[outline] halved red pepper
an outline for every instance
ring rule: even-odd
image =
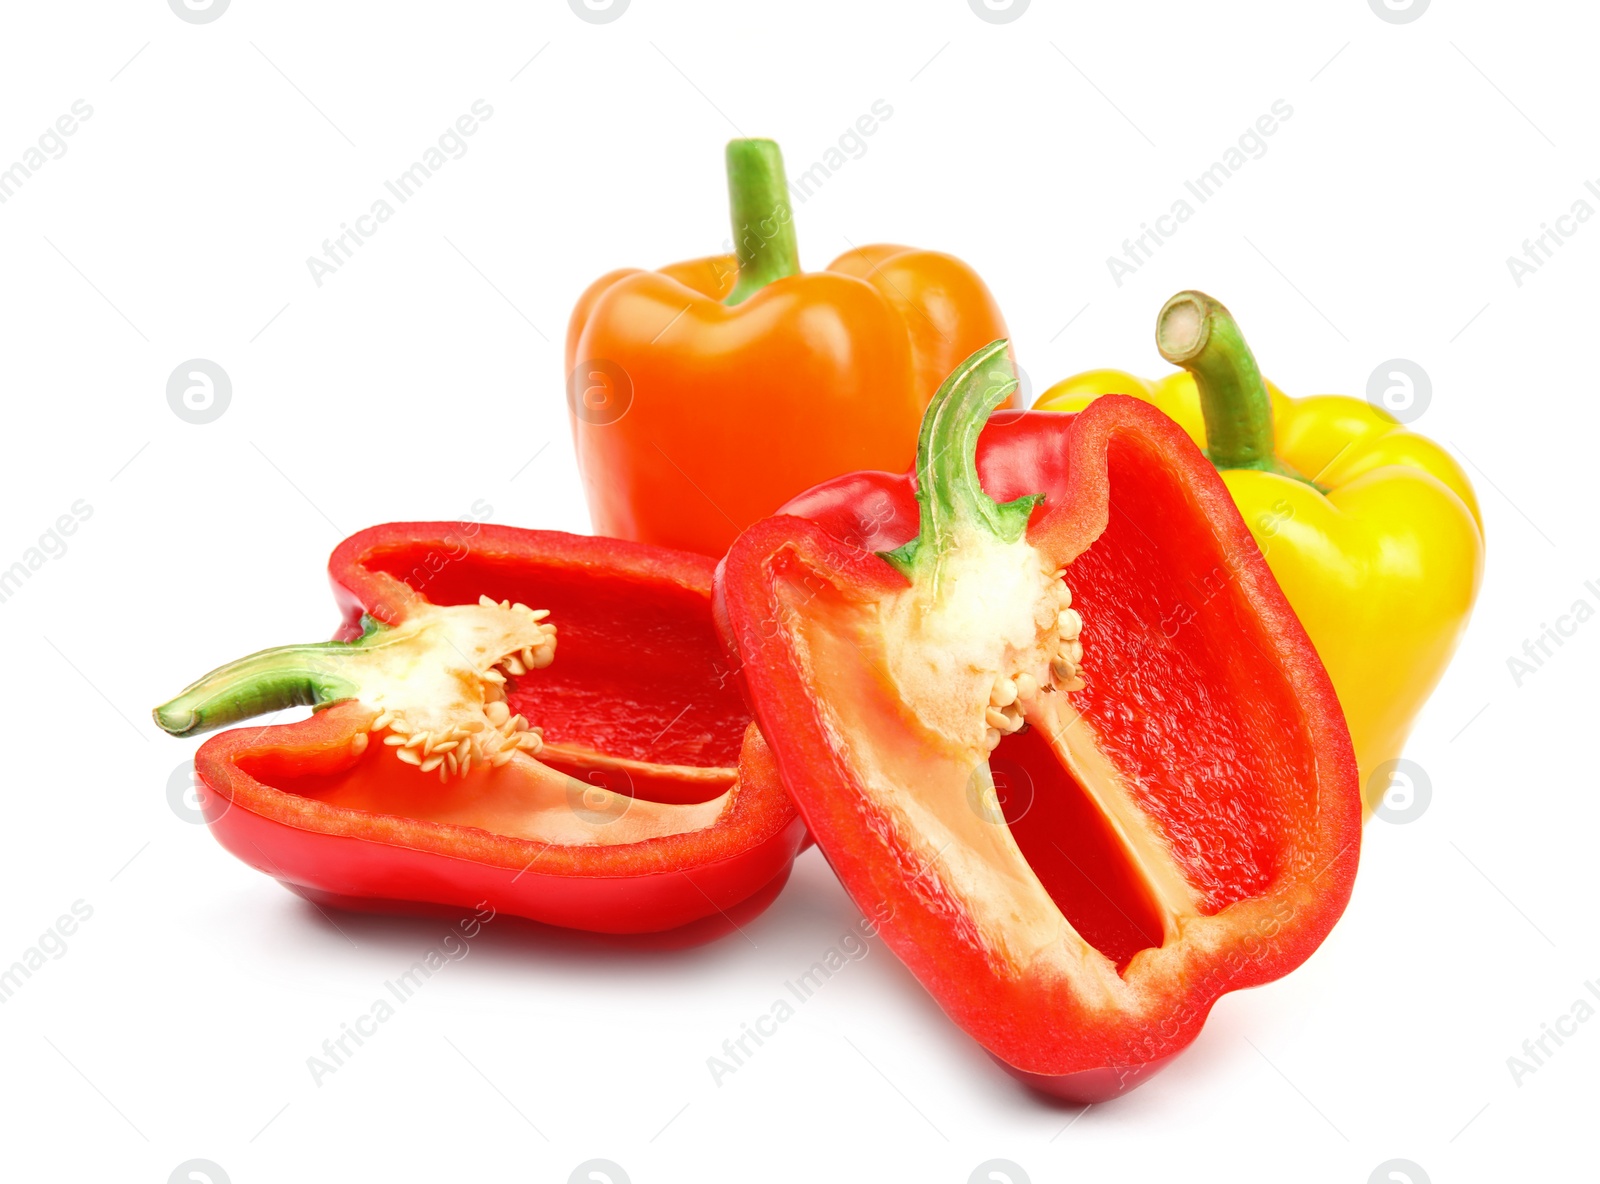
[[[714,923],[764,907],[779,890],[806,835],[722,659],[710,612],[712,560],[640,544],[495,526],[403,522],[369,529],[343,541],[330,558],[330,575],[347,621],[337,641],[267,650],[212,672],[154,713],[160,727],[181,736],[297,704],[319,708],[307,721],[223,732],[199,748],[195,763],[204,818],[230,852],[312,900],[344,907],[410,912],[492,905],[500,913],[604,933],[653,933],[710,917]]]
[[[1316,949],[1346,905],[1358,861],[1361,807],[1350,740],[1328,677],[1213,468],[1176,425],[1145,402],[1110,395],[1076,416],[1036,413],[987,415],[1015,386],[1001,341],[970,357],[942,387],[924,420],[915,476],[859,472],[819,486],[742,535],[718,572],[717,615],[785,784],[847,890],[944,1010],[1006,1068],[1038,1088],[1078,1102],[1100,1101],[1138,1084],[1194,1039],[1219,995],[1283,976]]]

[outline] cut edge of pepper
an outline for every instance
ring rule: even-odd
[[[883,641],[882,669],[909,718],[901,722],[930,734],[929,748],[947,753],[960,764],[968,805],[985,798],[990,809],[957,810],[906,828],[920,836],[932,825],[963,850],[994,846],[1012,884],[1027,895],[1036,941],[1014,962],[1028,965],[1052,948],[1062,930],[1101,993],[1115,992],[1106,975],[1121,980],[1122,970],[1073,927],[994,806],[994,778],[988,759],[1003,739],[1030,724],[1055,723],[1055,700],[1084,687],[1080,617],[1059,569],[1026,538],[1029,519],[1044,495],[1027,495],[1000,505],[984,491],[976,469],[977,440],[989,415],[1016,387],[1003,339],[978,350],[949,376],[924,415],[916,471],[919,530],[915,539],[881,556],[908,581],[875,607],[875,629]],[[1164,943],[1177,935],[1185,919],[1199,914],[1196,894],[1099,749],[1086,722],[1070,743],[1060,742],[1062,728],[1051,726],[1052,749],[1074,791],[1084,794],[1121,843],[1120,854],[1160,910]],[[1010,632],[993,656],[961,646],[988,628],[1001,600],[1014,600]],[[835,723],[836,733],[880,738],[894,731],[862,720]],[[790,615],[807,647],[829,644],[800,611]],[[951,662],[919,668],[919,655],[929,651]],[[974,701],[981,726],[964,727],[961,719]],[[933,772],[926,769],[916,777],[884,780],[924,785]],[[994,571],[1010,568],[1000,588],[989,586]],[[896,633],[917,635],[917,644],[896,646]],[[954,627],[938,629],[940,615],[955,612]],[[872,644],[865,635],[851,644],[859,653]],[[983,877],[982,860],[970,867],[974,882]],[[1005,839],[984,828],[998,819]],[[944,699],[958,702],[953,714],[942,712]],[[995,935],[998,949],[1012,945],[1003,935]],[[952,678],[961,680],[954,696],[948,696]],[[849,661],[843,651],[826,661]],[[818,611],[809,591],[807,612]]]
[[[363,789],[357,771],[389,757],[424,774],[437,773],[442,787],[413,811],[421,820],[448,823],[454,782],[493,776],[501,781],[504,795],[530,795],[526,825],[468,801],[480,820],[495,819],[509,837],[576,845],[616,845],[709,828],[725,808],[735,777],[725,769],[695,769],[694,781],[722,791],[708,796],[679,793],[670,802],[623,792],[592,780],[585,781],[557,766],[574,765],[624,778],[631,792],[638,771],[670,780],[670,767],[623,760],[567,744],[542,762],[543,731],[509,709],[505,699],[508,682],[552,663],[557,633],[542,611],[481,596],[478,605],[436,606],[418,598],[402,619],[388,626],[366,616],[357,639],[269,649],[216,669],[152,712],[162,729],[180,737],[292,706],[310,706],[317,712],[342,703],[365,708],[363,725],[352,734],[342,781],[321,791],[331,805],[350,798],[351,808],[387,814]],[[453,821],[476,826],[470,813]]]
[[[1085,720],[1086,744],[1072,745],[1066,757],[1056,754],[1063,771],[1119,836],[1128,864],[1160,907],[1163,935],[1160,943],[1137,951],[1118,969],[1105,954],[1077,932],[1043,886],[1037,886],[1064,932],[1076,939],[1079,965],[1100,965],[1103,987],[1101,1002],[1132,1016],[1145,1006],[1139,1001],[1155,982],[1146,971],[1189,956],[1171,948],[1190,934],[1203,946],[1210,940],[1199,935],[1208,931],[1229,932],[1233,925],[1254,924],[1248,919],[1260,911],[1281,909],[1286,898],[1298,896],[1305,887],[1294,875],[1279,876],[1270,888],[1210,911],[1201,908],[1199,890],[1176,861],[1154,818],[1135,803],[1117,775],[1104,785],[1097,779],[1095,765],[1110,769],[1109,759],[1099,752],[1091,729]],[[793,611],[799,605],[783,605],[781,577],[771,582],[772,610],[794,625],[789,631],[797,644],[796,659],[814,685],[818,669],[811,639],[804,636],[813,629],[817,603],[817,577],[827,582],[827,552],[814,557],[822,562],[794,588],[794,596],[804,599],[806,612]],[[1034,524],[1040,546],[1077,555],[1086,550],[1107,526],[1103,504],[1082,513],[1044,517]],[[1288,965],[1273,974],[1247,968],[1228,978],[1240,980],[1219,990],[1260,982],[1293,968],[1317,943],[1297,940],[1288,944],[1299,952],[1286,957]],[[1085,418],[1084,427],[1093,422],[1092,435],[1101,437],[1100,449],[1118,428],[1114,426],[1117,405],[1135,401],[1112,399],[1107,408]],[[824,729],[828,735],[874,739],[894,731],[890,726],[856,726],[836,718]],[[914,584],[922,567],[912,546],[881,555],[910,583]],[[933,500],[934,483],[928,483],[929,466],[919,464],[917,497],[920,509]],[[942,859],[949,844],[931,843],[920,853],[923,867]],[[1138,406],[1137,417],[1160,419],[1167,436],[1179,430],[1148,407]],[[1023,868],[1036,883],[1039,876],[1019,848],[1015,850],[1013,868]],[[1006,958],[1019,974],[1036,966],[1030,958]],[[887,598],[901,593],[904,586],[889,581],[878,592]],[[839,599],[857,608],[870,600],[854,592]],[[926,529],[929,516],[924,508],[918,541],[935,536]],[[979,917],[986,911],[980,895],[968,915]],[[912,836],[927,833],[921,828],[912,824],[903,828]],[[779,566],[767,565],[768,577],[779,577]],[[919,778],[895,779],[902,784],[919,784]],[[987,760],[980,756],[974,765],[987,769]],[[849,648],[861,654],[860,637]],[[1144,430],[1159,437],[1154,423]],[[1334,859],[1341,860],[1347,851],[1341,850]],[[1076,472],[1072,488],[1080,488]],[[1098,512],[1099,526],[1091,521]],[[1229,538],[1224,545],[1241,541]],[[893,692],[884,701],[896,700]],[[1208,497],[1204,489],[1195,492]],[[897,828],[906,822],[901,816]]]

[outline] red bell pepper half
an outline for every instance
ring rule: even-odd
[[[372,528],[343,541],[330,560],[330,575],[347,619],[339,640],[268,650],[221,667],[154,712],[160,727],[182,736],[298,704],[318,708],[304,722],[224,731],[200,747],[195,762],[203,815],[225,848],[317,903],[385,911],[421,912],[491,905],[500,913],[602,933],[647,933],[758,910],[780,890],[806,834],[726,669],[711,619],[712,560],[640,544],[492,526],[405,522]]]
[[[860,908],[882,918],[881,935],[953,1019],[1005,1067],[1039,1089],[1079,1102],[1101,1101],[1138,1084],[1194,1039],[1219,995],[1285,975],[1314,951],[1346,906],[1358,861],[1361,808],[1351,742],[1326,673],[1213,468],[1176,425],[1145,402],[1105,396],[1081,414],[1003,413],[983,432],[988,414],[1015,386],[1001,341],[968,358],[940,390],[923,423],[915,476],[857,472],[817,487],[742,535],[718,572],[717,615],[783,779],[815,838]]]

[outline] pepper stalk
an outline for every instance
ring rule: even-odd
[[[236,660],[205,675],[168,702],[152,710],[153,719],[163,731],[178,737],[209,731],[256,716],[299,706],[318,708],[355,696],[359,688],[352,672],[344,672],[352,657],[386,629],[371,616],[363,617],[362,637],[348,642],[334,641],[273,647]]]
[[[387,626],[365,616],[362,636],[352,641],[292,645],[262,651],[216,669],[152,712],[157,725],[172,735],[185,736],[292,706],[326,707],[337,702],[358,701],[370,710],[356,749],[364,752],[368,735],[381,733],[398,760],[430,773],[438,768],[442,782],[477,765],[504,765],[520,752],[534,757],[542,748],[542,732],[507,705],[507,682],[549,665],[555,657],[556,627],[546,622],[547,611],[482,596],[476,605],[414,605],[401,622]]]
[[[919,436],[915,471],[920,523],[918,535],[897,549],[879,554],[914,583],[930,568],[936,578],[941,561],[959,545],[962,533],[976,529],[1007,544],[1021,539],[1034,507],[1045,498],[1043,494],[1026,495],[1005,504],[996,503],[983,489],[976,468],[977,440],[992,411],[1009,397],[1018,385],[1007,354],[1008,342],[1002,338],[979,349],[959,365],[940,387],[924,415]]]
[[[797,240],[780,146],[770,139],[743,138],[729,141],[725,153],[733,240],[740,270],[734,288],[724,302],[728,307],[738,305],[773,281],[800,273]]]
[[[1187,370],[1195,379],[1206,429],[1206,455],[1218,470],[1246,469],[1269,472],[1312,483],[1276,456],[1274,423],[1270,397],[1254,356],[1233,316],[1221,302],[1200,291],[1186,290],[1169,299],[1158,314],[1155,343],[1164,359]]]

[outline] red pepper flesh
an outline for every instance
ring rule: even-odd
[[[708,933],[758,911],[779,891],[806,836],[723,662],[710,616],[712,560],[653,547],[557,533],[449,523],[400,523],[371,528],[344,541],[330,559],[330,576],[347,620],[338,640],[356,645],[363,622],[397,631],[440,606],[473,606],[482,598],[540,604],[560,627],[560,653],[549,665],[509,677],[504,686],[506,708],[543,728],[535,759],[520,751],[510,764],[436,778],[397,760],[399,735],[379,744],[379,708],[351,696],[324,705],[309,719],[288,725],[235,728],[202,745],[195,760],[202,811],[216,837],[231,853],[314,901],[349,908],[417,913],[470,909],[486,902],[500,914],[605,934],[653,933],[699,922]],[[330,643],[306,649],[336,672],[346,656]],[[184,711],[167,707],[164,727],[183,733]]]
[[[1357,866],[1361,808],[1349,735],[1325,672],[1212,467],[1177,426],[1145,402],[1109,395],[1078,415],[1000,412],[977,440],[981,417],[1014,387],[1000,342],[962,365],[930,409],[916,476],[857,472],[815,488],[742,535],[718,571],[717,618],[785,784],[845,887],[941,1007],[1007,1069],[1039,1089],[1079,1102],[1098,1102],[1138,1085],[1194,1039],[1219,995],[1281,977],[1309,956],[1344,910]],[[1011,676],[987,662],[989,635],[1011,630],[1003,652],[1036,656],[1030,618],[1061,656]],[[990,381],[972,424],[940,425],[938,408]],[[1016,589],[1047,588],[1043,606],[1017,626]]]

